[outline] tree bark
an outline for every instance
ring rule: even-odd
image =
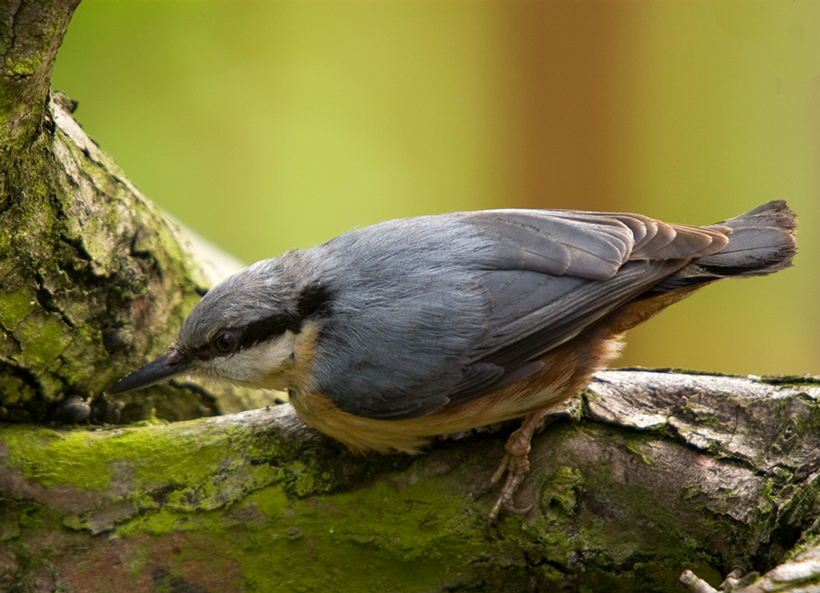
[[[271,401],[243,390],[207,389],[181,382],[152,391],[151,397],[125,396],[112,403],[99,396],[102,390],[170,345],[178,326],[209,284],[183,233],[132,185],[117,165],[90,140],[70,116],[71,100],[50,98],[48,85],[56,52],[78,1],[27,1],[3,4],[0,43],[4,65],[0,98],[0,356],[0,420],[37,421],[52,418],[71,420],[131,421],[154,416],[177,419],[241,410]]]
[[[19,591],[153,591],[163,586],[178,591],[548,591],[552,590],[673,591],[684,569],[716,585],[732,570],[765,572],[782,561],[786,552],[814,538],[818,499],[816,490],[820,383],[809,379],[779,385],[757,379],[641,371],[601,372],[586,393],[558,410],[532,444],[532,469],[516,502],[534,506],[525,516],[504,515],[488,530],[485,519],[497,492],[487,481],[503,455],[503,443],[511,427],[441,439],[424,456],[352,456],[342,446],[300,424],[289,405],[185,422],[113,428],[59,429],[22,425],[7,426],[0,437],[0,497],[7,501],[0,518],[0,574],[5,570],[5,586],[20,582]]]
[[[505,515],[489,529],[484,521],[497,493],[487,482],[502,456],[508,426],[439,439],[427,454],[358,457],[298,422],[289,406],[264,407],[266,396],[234,390],[210,390],[180,382],[113,403],[97,395],[112,381],[160,352],[209,283],[183,234],[152,205],[71,118],[72,102],[48,92],[51,66],[77,0],[25,1],[0,6],[0,52],[3,58],[0,105],[0,420],[0,556],[0,589],[19,593],[53,591],[415,591],[674,590],[681,572],[691,590],[705,590],[728,573],[767,572],[791,554],[790,562],[758,579],[736,583],[750,591],[797,590],[816,579],[817,453],[820,386],[813,379],[766,380],[639,371],[602,372],[585,394],[562,407],[533,442],[532,471],[516,501],[534,507],[526,516]],[[68,427],[40,421],[129,421],[153,418],[127,427]],[[164,424],[155,417],[174,420],[258,407],[232,415]]]

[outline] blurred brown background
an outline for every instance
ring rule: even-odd
[[[768,278],[723,283],[710,287],[633,332],[621,364],[684,368],[747,374],[820,374],[820,21],[820,1],[722,1],[428,2],[290,2],[85,0],[78,9],[58,58],[53,84],[80,102],[77,119],[147,195],[189,226],[247,262],[322,242],[345,230],[389,218],[458,210],[501,207],[572,208],[637,211],[674,222],[706,224],[732,216],[771,199],[787,198],[801,218],[797,267]]]

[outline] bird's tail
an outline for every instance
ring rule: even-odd
[[[784,199],[764,204],[748,212],[711,226],[728,233],[728,244],[719,252],[698,258],[656,286],[646,296],[651,296],[687,287],[693,287],[724,278],[760,276],[774,273],[792,265],[792,259],[797,251],[795,237],[796,215],[787,205]]]
[[[764,204],[750,211],[718,224],[732,229],[728,245],[718,253],[695,260],[695,264],[719,278],[726,277],[741,277],[765,275],[776,272],[790,266],[797,249],[795,238],[796,215],[787,205],[784,199]]]

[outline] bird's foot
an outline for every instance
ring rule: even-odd
[[[491,478],[491,485],[497,483],[506,472],[507,478],[499,496],[488,516],[487,522],[489,526],[495,522],[502,507],[511,513],[520,515],[528,512],[533,506],[516,507],[513,501],[515,493],[526,476],[530,468],[528,455],[530,451],[530,442],[535,428],[542,415],[540,411],[527,417],[521,427],[512,434],[505,445],[506,454],[501,464]]]

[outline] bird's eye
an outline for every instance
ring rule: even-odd
[[[223,331],[215,336],[212,341],[212,348],[215,354],[219,356],[226,356],[231,354],[236,350],[237,344],[236,336],[231,331]]]

